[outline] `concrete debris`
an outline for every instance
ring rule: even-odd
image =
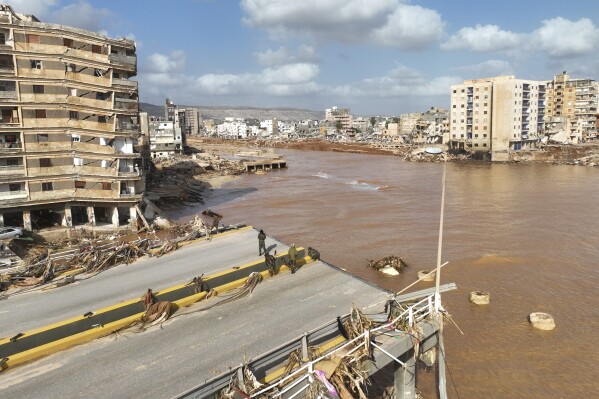
[[[39,287],[50,283],[56,287],[66,285],[75,281],[75,276],[85,273],[89,277],[120,264],[128,264],[143,256],[160,256],[178,249],[182,243],[200,238],[223,231],[240,228],[241,225],[218,228],[211,233],[206,226],[198,223],[198,217],[186,224],[179,225],[162,218],[157,218],[160,225],[168,224],[169,228],[165,231],[166,237],[161,239],[155,234],[145,233],[118,237],[93,239],[68,240],[71,245],[57,249],[57,243],[49,244],[38,244],[31,248],[20,264],[14,267],[0,269],[0,291],[8,291],[8,296],[16,293],[10,291],[11,286],[26,287]]]
[[[407,263],[401,258],[396,256],[388,256],[383,258],[376,261],[374,260],[369,260],[369,267],[371,267],[386,274],[393,275],[397,275],[403,271],[404,269],[408,267]]]

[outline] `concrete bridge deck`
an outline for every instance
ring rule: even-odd
[[[159,258],[144,257],[129,265],[121,265],[108,270],[90,279],[77,281],[72,284],[55,289],[35,291],[10,297],[6,300],[0,301],[0,337],[11,337],[17,333],[41,327],[97,309],[142,296],[149,287],[156,291],[191,280],[193,276],[218,272],[237,267],[259,259],[258,252],[257,230],[250,228],[214,235],[211,241],[200,240]],[[265,246],[284,253],[290,247],[268,236]]]
[[[259,284],[254,292],[248,297],[201,312],[180,316],[140,333],[131,331],[106,337],[3,372],[0,377],[0,394],[13,398],[46,397],[93,397],[172,397],[239,364],[245,359],[256,356],[348,312],[353,302],[359,306],[380,302],[389,297],[387,293],[322,262],[305,265],[295,274],[284,272]],[[207,242],[200,242],[158,259],[143,259],[129,266],[119,267],[81,283],[92,283],[78,294],[86,303],[79,305],[67,287],[48,292],[23,295],[19,306],[28,311],[37,312],[36,307],[41,306],[49,294],[65,292],[51,301],[65,309],[51,312],[52,303],[45,309],[54,315],[47,320],[69,317],[65,312],[78,315],[83,311],[118,302],[114,297],[128,299],[150,286],[157,289],[163,281],[164,287],[185,281],[194,275],[222,270],[258,259],[256,231],[249,229]],[[182,312],[192,312],[220,298],[212,298]],[[276,244],[279,252],[288,249],[282,243],[269,239],[267,246]],[[13,297],[1,304],[3,310],[11,310]],[[19,321],[22,330],[27,322],[26,317]],[[111,284],[119,284],[115,290]]]

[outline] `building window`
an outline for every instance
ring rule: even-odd
[[[69,111],[69,119],[76,120],[80,119],[79,118],[79,116],[78,111]]]
[[[98,69],[94,69],[94,75],[97,77],[103,77],[103,74],[102,70]]]
[[[42,85],[33,85],[33,93],[36,94],[44,94],[44,86]]]
[[[40,42],[40,36],[38,35],[31,34],[27,34],[26,37],[27,43],[35,43],[39,44]]]
[[[456,105],[455,104],[451,107],[456,108]]]
[[[22,191],[21,190],[21,185],[19,184],[11,183],[13,184],[9,184],[9,191],[14,192]]]
[[[53,183],[51,182],[44,182],[46,183],[42,183],[42,191],[53,191]]]
[[[76,134],[72,134],[71,137],[72,142],[80,142],[81,140],[81,136]]]
[[[102,190],[112,190],[112,184],[109,182],[103,182],[102,185]]]
[[[84,189],[86,185],[86,182],[84,181],[75,181],[75,188],[78,189]]]
[[[52,162],[50,158],[41,158],[40,157],[39,162],[40,167],[50,167],[52,166]]]
[[[487,147],[487,143],[483,143],[483,147]]]
[[[48,141],[48,134],[37,134],[37,142],[40,143],[47,143]]]
[[[70,48],[74,48],[74,41],[72,39],[64,38],[63,39],[63,45],[66,47]]]
[[[487,138],[487,134],[483,134],[483,138]]]
[[[0,33],[0,45],[6,45],[6,37],[5,33],[1,32]]]
[[[32,69],[42,69],[42,61],[40,60],[31,60],[30,63]]]
[[[42,110],[36,109],[35,112],[35,118],[46,118],[46,110]]]
[[[102,47],[99,45],[92,45],[92,53],[99,54],[103,53],[102,52]]]

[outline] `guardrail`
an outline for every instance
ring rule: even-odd
[[[392,321],[386,322],[378,327],[371,330],[326,352],[316,360],[307,362],[296,371],[280,379],[248,397],[253,398],[275,389],[284,386],[286,382],[291,383],[276,393],[276,397],[282,397],[286,393],[292,398],[308,387],[309,381],[301,387],[297,386],[302,382],[311,380],[315,364],[334,353],[346,348],[350,345],[359,342],[349,353],[364,345],[371,336],[389,328],[402,319],[406,321],[407,325],[413,326],[424,320],[434,312],[434,290],[428,289],[418,292],[395,297],[396,302],[409,301],[424,297],[416,303],[410,306]],[[263,382],[272,371],[284,367],[291,352],[301,348],[303,358],[308,360],[308,346],[321,346],[333,343],[342,336],[339,326],[348,319],[349,313],[318,327],[255,358],[249,360],[245,366],[252,371],[253,375],[259,380]],[[244,365],[240,364],[238,368],[226,372],[172,398],[175,399],[205,399],[212,398],[220,391],[230,386],[232,379],[238,374],[243,372]],[[371,341],[372,345],[394,360],[401,363],[397,357],[390,354],[385,350]],[[452,283],[441,286],[440,292],[451,290],[457,287]],[[386,320],[388,315],[382,314]]]

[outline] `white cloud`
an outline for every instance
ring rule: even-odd
[[[406,5],[399,5],[396,9],[389,17],[386,24],[382,28],[376,29],[373,33],[373,38],[378,42],[387,46],[393,46],[408,50],[413,50],[426,47],[440,38],[443,32],[444,24],[440,15],[435,11],[418,6]]]
[[[102,34],[107,33],[102,29],[107,19],[112,16],[112,12],[105,8],[97,8],[93,6],[86,0],[80,0],[76,3],[70,4],[52,13],[51,18],[52,22],[66,25],[97,32],[103,31]]]
[[[267,30],[275,38],[279,39],[295,35],[306,36],[319,41],[333,41],[345,43],[371,43],[388,46],[396,46],[402,49],[413,50],[426,47],[439,38],[444,25],[440,16],[436,11],[417,6],[404,4],[399,0],[308,0],[283,2],[279,0],[242,0],[241,5],[246,14],[243,21],[250,26]]]
[[[599,30],[590,19],[586,18],[579,19],[578,21],[573,21],[560,17],[542,21],[542,27],[533,32],[534,41],[552,57],[563,57],[578,56],[598,51],[599,42]]]
[[[510,50],[516,48],[522,43],[522,39],[521,35],[513,32],[500,29],[497,25],[481,25],[479,24],[474,27],[464,27],[442,44],[441,48],[445,50],[467,50],[479,52],[484,52]]]
[[[156,73],[168,73],[181,72],[185,68],[186,62],[186,55],[184,51],[180,50],[176,50],[167,55],[156,53],[149,56],[141,68],[143,72]]]
[[[231,74],[206,74],[195,79],[195,86],[201,93],[209,95],[256,94],[283,95],[287,96],[294,95],[303,95],[316,89],[317,85],[313,80],[318,76],[319,68],[316,64],[303,63],[299,63],[267,68],[257,73]]]
[[[370,97],[376,97],[383,98],[392,97],[437,96],[448,95],[451,85],[458,83],[462,81],[461,77],[451,76],[443,76],[432,78],[427,78],[419,70],[399,64],[395,68],[383,76],[365,79],[351,85],[344,85],[332,88],[332,93],[339,96]]]
[[[31,14],[35,16],[39,19],[45,18],[48,14],[51,8],[57,5],[60,2],[57,0],[5,0],[1,3],[11,6],[16,13],[25,14]]]
[[[502,60],[488,60],[477,64],[458,67],[453,69],[457,71],[462,72],[470,76],[475,75],[481,77],[488,77],[506,75],[514,75],[514,69],[510,63],[506,61]]]
[[[320,58],[312,46],[302,45],[294,52],[289,51],[286,47],[281,47],[276,50],[269,49],[263,52],[258,52],[254,54],[259,63],[263,65],[280,65],[307,62],[316,63],[320,61]]]

